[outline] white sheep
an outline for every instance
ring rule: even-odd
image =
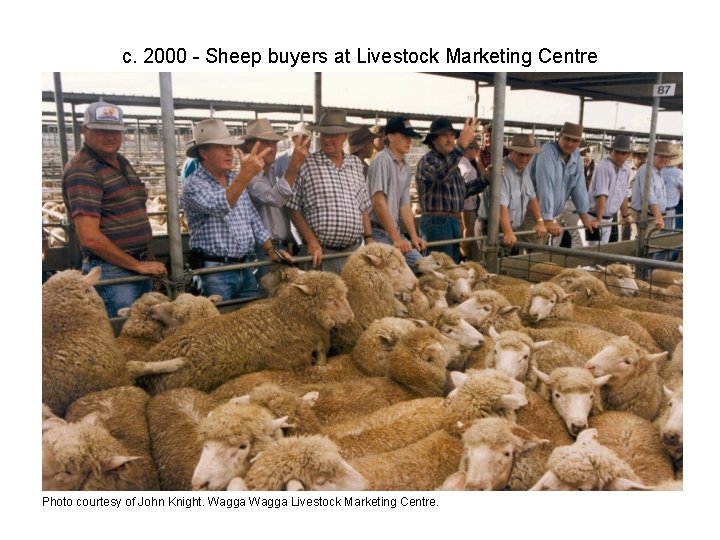
[[[425,274],[429,274],[435,271],[444,274],[447,270],[458,266],[450,256],[442,252],[436,251],[430,251],[428,255],[420,259],[416,264],[416,269],[418,273]]]
[[[552,344],[552,341],[540,341],[536,343],[525,333],[510,330],[499,333],[492,326],[488,332],[494,343],[494,347],[486,354],[484,368],[494,368],[523,383],[530,389],[534,389],[537,385],[537,376],[533,368],[539,367],[535,358],[535,352]]]

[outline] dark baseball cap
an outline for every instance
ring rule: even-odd
[[[387,122],[384,130],[385,136],[394,133],[400,133],[412,138],[421,138],[421,135],[413,129],[408,119],[404,117],[391,117]]]

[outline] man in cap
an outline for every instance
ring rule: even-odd
[[[367,243],[372,240],[372,234],[368,211],[372,205],[369,199],[361,161],[357,157],[344,154],[343,147],[348,135],[357,128],[346,122],[346,111],[327,109],[316,124],[308,125],[309,130],[320,133],[320,149],[308,156],[298,172],[294,194],[287,203],[292,221],[305,241],[301,253],[312,255],[312,267],[321,266],[323,270],[339,273],[346,262],[344,257],[323,260],[324,255],[342,252],[348,253],[360,247],[364,238]]]
[[[290,130],[285,133],[285,137],[289,137],[292,143],[292,146],[286,150],[278,154],[275,160],[275,173],[277,177],[283,177],[289,165],[292,155],[294,151],[294,147],[306,137],[310,141],[312,141],[312,134],[307,128],[308,124],[305,122],[299,122]]]
[[[256,143],[251,152],[246,154],[239,150],[240,166],[239,172],[233,172],[234,147],[242,143],[241,139],[231,136],[225,124],[220,119],[208,119],[197,123],[193,130],[194,139],[186,154],[199,159],[200,163],[195,172],[188,177],[182,198],[190,230],[190,246],[201,259],[203,268],[213,268],[247,262],[253,258],[256,246],[260,245],[272,260],[280,261],[274,250],[271,238],[250,198],[246,188],[265,165],[264,157],[272,151],[269,147],[259,151],[260,144]],[[203,296],[217,294],[226,300],[240,298],[254,298],[260,294],[252,269],[245,269],[201,274]],[[281,251],[282,255],[289,259],[291,255]]]
[[[649,196],[646,202],[648,211],[651,215],[656,229],[661,230],[665,228],[665,222],[663,217],[667,207],[667,199],[666,186],[661,173],[662,169],[667,166],[673,153],[670,143],[664,142],[656,142],[651,170]],[[646,182],[646,171],[649,163],[645,163],[638,170],[630,204],[631,214],[635,222],[639,222],[641,210],[643,206],[643,198]]]
[[[417,235],[410,199],[411,170],[406,156],[411,148],[413,138],[421,138],[420,134],[415,131],[406,117],[393,117],[388,120],[385,130],[387,145],[371,162],[367,175],[368,189],[372,204],[369,215],[372,226],[372,240],[395,246],[403,253],[409,266],[413,269],[422,256],[419,252],[425,250],[425,242]],[[402,234],[399,226],[401,220],[409,237],[409,241]]]
[[[589,204],[583,162],[578,149],[582,138],[583,126],[566,122],[562,128],[557,141],[550,141],[542,146],[541,151],[530,164],[530,174],[534,184],[543,219],[547,230],[552,236],[554,245],[559,246],[562,238],[562,224],[572,226],[577,222],[573,212],[577,212],[584,226],[592,231],[599,225],[599,221],[588,215]],[[571,198],[574,208],[565,210],[566,204]],[[527,240],[533,241],[532,237]]]
[[[256,144],[258,154],[268,150],[264,155],[264,169],[258,173],[247,186],[248,193],[270,235],[273,246],[277,249],[293,253],[296,243],[292,235],[289,212],[285,205],[293,194],[298,171],[308,154],[310,138],[302,135],[296,138],[291,156],[283,176],[278,176],[275,164],[278,142],[284,140],[284,136],[275,132],[268,119],[260,118],[248,123],[244,143],[240,146],[244,152],[249,153]],[[269,270],[268,266],[257,268],[256,279],[260,280]],[[258,260],[268,260],[271,258],[261,248],[256,251]]]
[[[502,243],[505,248],[512,249],[518,241],[514,231],[522,228],[528,209],[534,222],[534,228],[537,238],[543,238],[547,232],[533,185],[530,177],[528,165],[535,154],[540,152],[533,134],[517,134],[513,138],[508,148],[509,152],[503,161],[502,177],[500,187],[500,204],[499,221],[500,229],[503,234]],[[487,224],[490,213],[490,203],[492,196],[492,185],[489,190],[484,193],[478,214],[483,223],[483,230],[487,232]]]
[[[420,219],[420,231],[427,241],[441,241],[461,238],[461,214],[466,197],[480,193],[488,185],[484,179],[479,178],[467,184],[461,174],[458,165],[467,147],[475,137],[479,122],[476,118],[467,119],[461,133],[456,131],[448,118],[437,118],[431,124],[429,133],[423,141],[430,149],[418,162],[416,174],[416,183],[422,215]],[[436,248],[452,257],[457,264],[460,260],[459,244],[452,244]]]
[[[369,158],[373,155],[375,136],[366,126],[361,126],[349,135],[348,139],[349,153],[357,157],[361,160],[363,167],[363,173],[366,178],[369,165]]]
[[[619,211],[624,225],[629,226],[632,222],[628,206],[628,196],[630,168],[627,162],[633,147],[630,138],[625,135],[618,135],[610,146],[605,148],[611,152],[598,163],[592,176],[589,191],[589,198],[590,208],[588,213],[606,225],[594,233],[586,232],[586,239],[589,245],[606,244],[610,241],[611,228],[608,224],[613,222]]]
[[[151,260],[149,253],[152,232],[146,210],[147,190],[126,158],[119,153],[125,129],[122,110],[117,106],[101,101],[90,104],[85,110],[82,131],[85,144],[63,171],[62,188],[64,201],[74,225],[84,257],[82,269],[85,274],[98,265],[102,270],[102,279],[112,279],[138,275],[161,276],[167,273],[164,263]],[[118,315],[118,309],[129,306],[144,293],[152,290],[152,279],[97,288],[110,318]]]

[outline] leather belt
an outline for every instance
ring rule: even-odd
[[[602,216],[602,219],[611,219],[614,217],[612,216],[604,216],[606,215]],[[594,217],[597,217],[596,213],[590,212],[588,212],[588,214]]]
[[[425,215],[441,217],[453,217],[457,219],[461,219],[461,212],[445,211],[427,211],[422,213]]]
[[[205,254],[203,254],[203,260],[213,262],[219,262],[227,264],[238,264],[243,263],[247,261],[247,256],[237,257],[226,257],[216,256]]]

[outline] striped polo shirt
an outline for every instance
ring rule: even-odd
[[[122,250],[128,252],[137,252],[147,250],[152,237],[152,233],[146,210],[147,190],[126,158],[118,153],[119,169],[106,162],[85,144],[64,170],[62,180],[63,199],[72,219],[79,215],[100,218],[100,231]],[[88,250],[83,250],[86,255]]]

